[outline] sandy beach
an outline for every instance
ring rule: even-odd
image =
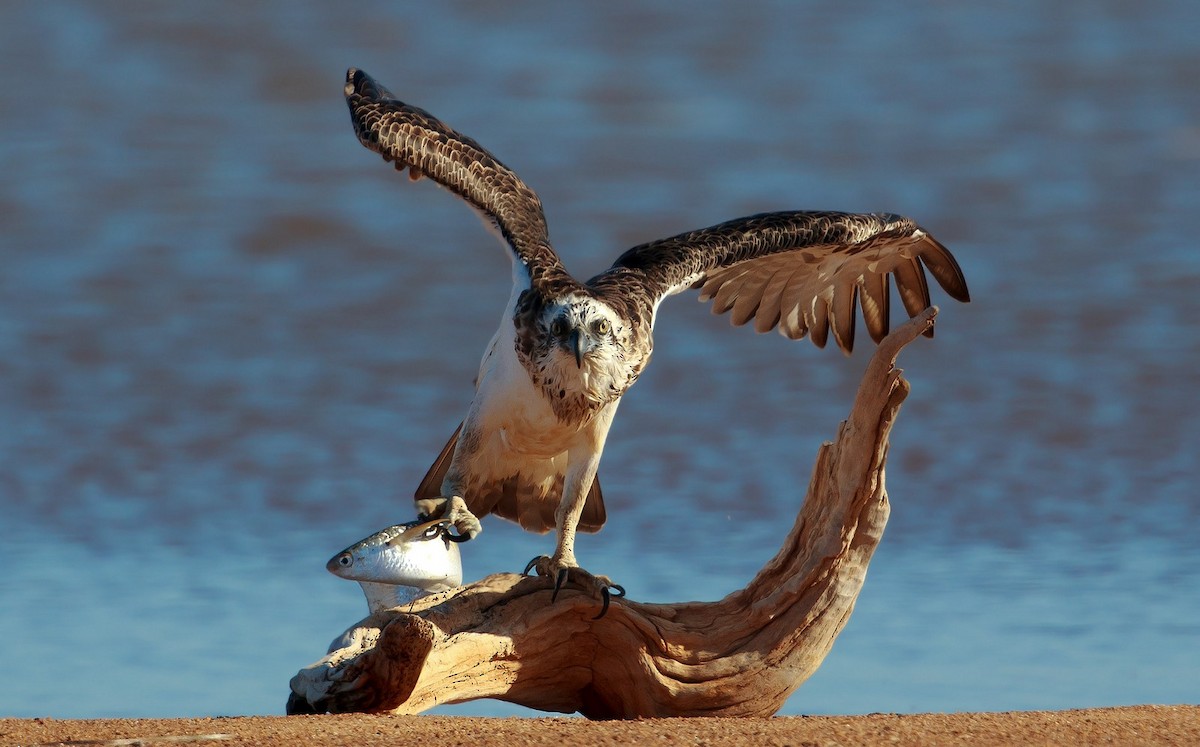
[[[0,745],[139,745],[178,744],[285,745],[393,745],[398,744],[479,745],[514,744],[562,747],[632,744],[660,744],[811,745],[1014,745],[1064,744],[1087,745],[1200,745],[1200,705],[1175,705],[1036,712],[790,717],[763,719],[668,719],[597,723],[578,718],[502,718],[347,715],[272,717],[68,720],[46,719],[0,719]]]

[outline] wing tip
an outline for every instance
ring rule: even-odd
[[[923,229],[918,229],[927,248],[919,254],[922,260],[942,288],[952,299],[964,303],[969,303],[971,299],[964,273],[953,254],[939,241]]]
[[[351,67],[347,69],[344,87],[344,95],[347,97],[357,94],[361,94],[363,79],[370,80],[370,76],[358,68]]]
[[[353,66],[347,69],[344,87],[344,94],[347,99],[357,96],[370,101],[395,100],[395,95],[364,71]]]

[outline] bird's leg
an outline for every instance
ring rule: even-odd
[[[609,607],[611,596],[624,597],[625,589],[614,583],[606,576],[594,575],[579,567],[574,554],[574,544],[577,526],[598,467],[599,451],[583,455],[582,465],[573,464],[575,453],[569,454],[569,461],[562,500],[556,512],[557,540],[554,555],[536,557],[525,567],[524,574],[528,574],[530,570],[536,570],[539,575],[554,579],[553,602],[565,583],[569,581],[602,599],[602,609],[594,619],[603,618]]]
[[[457,538],[453,535],[447,535],[458,541],[466,541],[472,539],[482,532],[482,526],[477,517],[469,511],[464,500],[459,496],[453,496],[419,500],[415,502],[419,517],[423,520],[445,519],[451,522],[458,533]]]

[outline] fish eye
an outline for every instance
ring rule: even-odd
[[[561,318],[556,318],[552,323],[550,329],[552,335],[557,336],[562,336],[566,330],[566,326],[565,321]]]
[[[424,530],[422,537],[425,539],[432,539],[440,536],[444,529],[441,524],[436,524]]]
[[[353,565],[353,558],[350,553],[344,552],[338,556],[337,561],[338,564],[343,567],[349,567]]]
[[[608,319],[599,319],[594,323],[593,327],[596,333],[600,335],[607,335],[610,331],[611,325]]]

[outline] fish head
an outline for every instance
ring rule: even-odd
[[[448,532],[449,522],[440,520],[424,522],[415,521],[389,527],[361,540],[342,551],[329,560],[326,567],[332,574],[347,580],[408,586],[427,591],[441,591],[461,585],[462,578],[461,559],[457,543],[452,541]]]

